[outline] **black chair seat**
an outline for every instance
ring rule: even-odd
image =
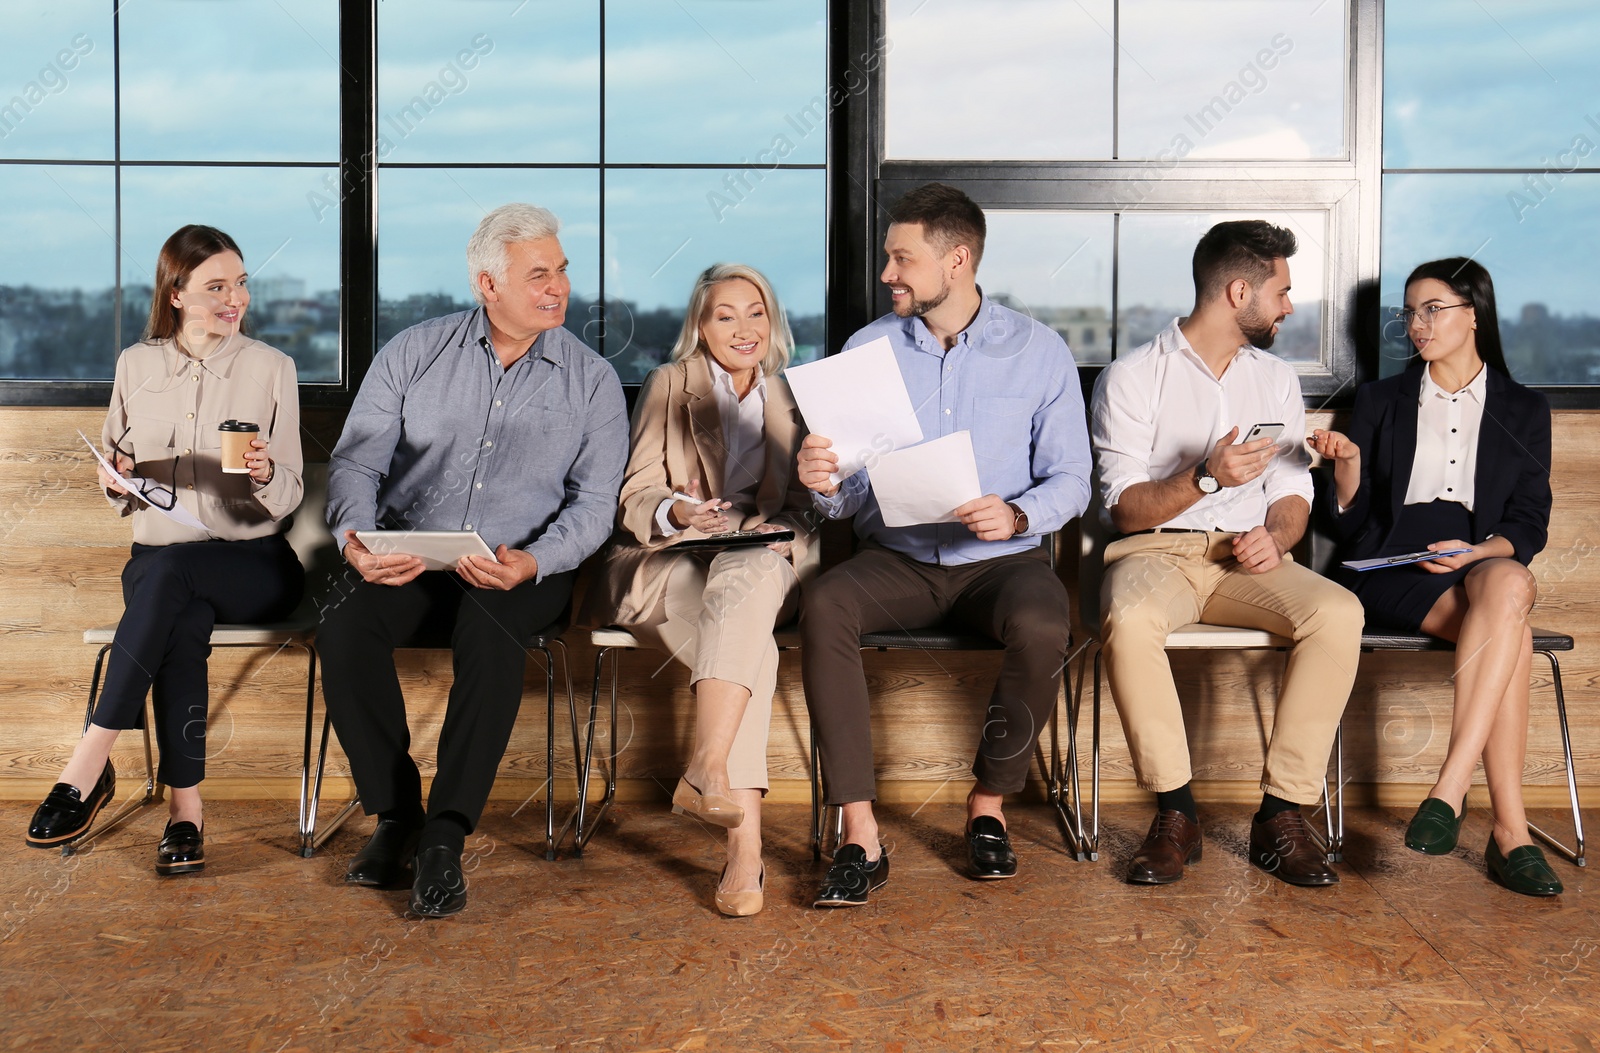
[[[425,628],[399,644],[397,649],[442,650],[451,650],[452,644],[450,636],[442,632]],[[551,643],[559,641],[570,626],[570,605],[568,612],[540,631],[531,635],[525,643],[523,647],[536,649],[547,648]]]
[[[1360,647],[1365,651],[1452,651],[1456,648],[1453,642],[1424,634],[1412,634],[1393,632],[1363,633]],[[1533,650],[1537,652],[1552,651],[1570,651],[1574,649],[1574,638],[1569,635],[1538,628],[1533,628]]]
[[[936,626],[927,628],[863,633],[860,638],[860,648],[865,649],[872,648],[881,650],[904,649],[950,651],[965,650],[1004,650],[1004,645],[989,636]]]

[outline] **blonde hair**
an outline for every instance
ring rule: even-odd
[[[694,285],[680,334],[671,352],[671,361],[680,362],[699,352],[708,351],[699,331],[706,315],[713,287],[722,282],[740,279],[750,282],[757,290],[768,312],[770,328],[768,351],[762,363],[763,375],[770,376],[782,371],[788,363],[793,349],[793,336],[785,313],[770,282],[755,268],[742,264],[721,263],[710,266],[698,276]]]

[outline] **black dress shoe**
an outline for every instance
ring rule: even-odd
[[[887,854],[880,844],[880,857],[875,861],[868,863],[864,846],[848,842],[837,850],[814,903],[816,907],[849,907],[867,904],[869,893],[883,887],[887,880],[889,869]]]
[[[1158,885],[1176,882],[1182,878],[1185,866],[1199,861],[1202,856],[1202,840],[1200,827],[1182,810],[1158,810],[1144,841],[1130,862],[1127,878],[1129,883]]]
[[[467,900],[467,885],[462,871],[460,850],[449,846],[433,846],[418,852],[415,859],[415,878],[409,906],[411,912],[424,917],[445,917],[459,913],[465,908]]]
[[[421,826],[394,819],[380,819],[366,846],[356,854],[349,865],[345,877],[347,883],[370,887],[390,887],[402,883],[416,849]]]
[[[967,827],[966,836],[971,874],[974,878],[988,880],[1011,878],[1017,874],[1017,859],[1010,844],[1007,829],[1002,821],[992,816],[985,815],[974,818]]]
[[[205,868],[202,832],[194,823],[186,821],[173,822],[168,821],[157,850],[155,869],[159,875],[168,876],[198,872]]]
[[[56,783],[32,818],[26,837],[28,845],[40,848],[53,848],[73,843],[85,835],[101,808],[115,796],[115,774],[112,762],[108,760],[98,780],[86,799],[82,798],[79,789],[67,783]]]
[[[1297,810],[1281,812],[1265,822],[1253,820],[1249,845],[1250,860],[1258,867],[1293,885],[1311,887],[1335,885],[1340,881],[1339,875],[1328,865],[1325,851],[1312,833],[1302,814]]]

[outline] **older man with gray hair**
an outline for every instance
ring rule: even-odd
[[[365,376],[330,462],[328,520],[352,570],[323,610],[319,636],[326,702],[367,813],[380,817],[374,833],[346,870],[348,883],[386,888],[402,880],[414,860],[410,909],[423,917],[455,914],[467,903],[460,853],[487,799],[521,702],[525,641],[558,618],[567,605],[576,569],[610,534],[628,448],[628,422],[620,383],[613,368],[562,327],[571,288],[555,215],[529,204],[507,204],[486,215],[467,245],[468,271],[477,309],[420,322],[398,334],[381,350]],[[451,633],[454,676],[438,744],[437,771],[424,809],[393,652],[420,633]],[[464,556],[450,571],[427,571],[417,555],[374,553],[354,535],[372,529],[476,530],[496,556]]]

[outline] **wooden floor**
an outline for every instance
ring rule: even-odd
[[[753,919],[722,919],[709,905],[720,853],[713,832],[652,806],[627,806],[610,818],[582,859],[543,860],[530,807],[517,817],[497,802],[469,844],[470,907],[457,919],[423,921],[405,914],[405,893],[343,887],[340,877],[371,821],[356,820],[311,861],[292,853],[293,808],[281,803],[214,801],[208,808],[208,870],[201,876],[160,879],[150,867],[165,809],[155,806],[74,859],[23,847],[21,833],[32,808],[18,801],[0,805],[0,827],[14,831],[9,864],[0,870],[1,1047],[10,1050],[741,1050],[1497,1050],[1592,1050],[1600,1045],[1600,904],[1590,872],[1557,863],[1568,892],[1555,900],[1530,901],[1491,885],[1482,870],[1488,815],[1474,811],[1456,855],[1427,859],[1401,847],[1404,814],[1371,810],[1353,813],[1344,883],[1330,890],[1293,890],[1247,865],[1248,808],[1214,808],[1205,813],[1205,857],[1179,885],[1156,889],[1124,885],[1118,878],[1149,819],[1140,808],[1111,808],[1100,862],[1080,864],[1064,854],[1052,813],[1042,805],[1015,806],[1010,819],[1023,870],[1016,881],[978,884],[963,877],[958,805],[884,809],[893,880],[865,909],[825,912],[807,906],[820,874],[805,845],[806,808],[769,808],[768,910]]]

